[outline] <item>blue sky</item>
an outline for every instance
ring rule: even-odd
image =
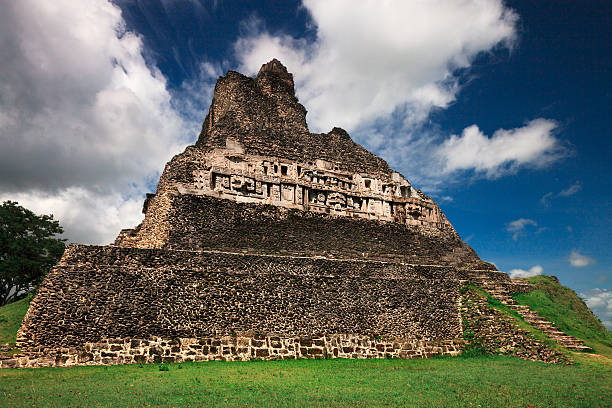
[[[612,275],[610,270],[612,241],[610,108],[612,100],[612,4],[608,1],[476,1],[388,2],[385,7],[370,2],[276,1],[240,2],[192,0],[85,0],[81,2],[28,0],[3,6],[0,82],[4,97],[0,99],[0,199],[13,199],[40,212],[55,213],[66,227],[67,237],[78,242],[108,243],[120,229],[139,223],[142,194],[153,189],[165,161],[194,141],[209,104],[215,80],[230,68],[251,75],[272,56],[281,59],[295,75],[298,96],[309,112],[308,119],[311,130],[329,131],[333,125],[347,129],[354,139],[382,157],[437,201],[459,233],[484,259],[513,274],[553,274],[582,295],[608,326],[612,328]]]

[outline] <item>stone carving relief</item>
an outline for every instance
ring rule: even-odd
[[[450,226],[436,205],[431,200],[424,198],[415,190],[403,176],[394,172],[390,177],[341,171],[332,163],[320,159],[315,162],[293,163],[280,159],[246,154],[238,146],[232,145],[231,148],[213,150],[207,154],[205,159],[198,163],[199,169],[194,171],[194,183],[190,185],[180,184],[177,189],[183,194],[206,195],[243,202],[268,204],[316,212],[397,222],[408,224],[432,224],[439,228]]]

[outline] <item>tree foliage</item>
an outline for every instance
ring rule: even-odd
[[[63,230],[58,221],[53,219],[53,215],[38,215],[12,201],[6,201],[0,207],[0,305],[4,305],[25,295],[39,284],[48,270],[57,263],[63,253],[65,246],[64,239],[56,238],[56,234],[61,234]]]

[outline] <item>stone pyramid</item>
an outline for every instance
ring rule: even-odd
[[[18,335],[18,347],[29,352],[29,366],[227,359],[329,357],[426,357],[438,354],[457,354],[465,344],[462,325],[465,312],[460,286],[468,281],[485,281],[500,297],[516,289],[516,283],[484,261],[463,242],[436,203],[378,157],[354,142],[344,130],[336,127],[326,134],[310,133],[306,123],[306,110],[295,97],[293,77],[277,59],[265,64],[254,79],[232,71],[217,81],[212,102],[197,142],[166,164],[155,194],[148,194],[143,207],[144,221],[135,228],[122,230],[112,246],[70,245],[59,263],[47,276],[30,307]]]

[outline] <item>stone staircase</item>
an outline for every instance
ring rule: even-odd
[[[532,285],[522,280],[516,279],[512,279],[509,285],[506,277],[502,282],[501,275],[496,277],[496,274],[506,274],[498,271],[474,271],[470,273],[470,280],[484,289],[494,298],[498,300],[521,315],[525,321],[548,336],[559,344],[570,350],[577,351],[593,351],[590,347],[586,346],[583,341],[567,334],[555,327],[553,323],[543,317],[526,305],[519,305],[510,295],[510,293],[529,289]]]

